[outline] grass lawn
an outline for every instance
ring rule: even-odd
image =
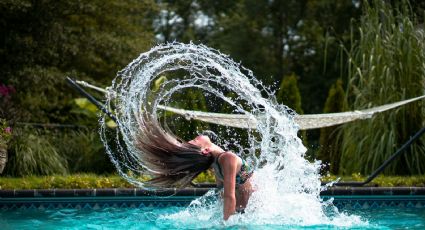
[[[31,176],[18,178],[4,177],[0,177],[0,189],[41,189],[64,188],[69,189],[92,188],[133,188],[134,186],[130,184],[119,176],[117,175],[106,175],[84,174],[75,174],[71,175],[41,176]],[[366,186],[379,186],[383,187],[390,186],[425,186],[425,175],[421,175],[417,176],[380,176]],[[200,183],[205,182],[209,182],[213,183],[214,181],[212,174],[211,172],[202,174],[194,181]],[[342,176],[340,181],[362,181],[366,178],[358,174],[354,174],[351,176]],[[338,177],[336,176],[327,176],[322,178],[322,181],[327,182],[334,180]],[[141,178],[141,180],[147,180],[146,176],[145,178]]]
[[[399,187],[408,186],[421,187],[425,186],[425,175],[417,175],[415,176],[378,176],[368,184],[364,185],[367,186],[390,187]],[[323,182],[330,182],[340,178],[339,182],[340,181],[365,181],[367,177],[359,174],[353,174],[350,176],[333,176],[335,175],[321,177]]]

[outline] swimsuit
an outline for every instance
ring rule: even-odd
[[[241,158],[238,156],[239,159],[241,159],[242,163],[240,170],[236,175],[236,185],[241,185],[245,183],[252,175],[253,174],[253,170],[251,169],[250,168],[246,161]],[[220,175],[222,180],[223,180],[224,176],[220,165],[218,162],[219,157],[225,152],[221,153],[215,158],[215,160],[213,166],[215,171]]]

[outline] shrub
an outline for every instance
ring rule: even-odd
[[[279,89],[277,93],[277,102],[285,105],[292,109],[298,114],[302,114],[304,113],[301,104],[302,106],[301,95],[298,87],[298,83],[297,76],[294,74],[290,74],[292,75],[284,76],[283,78],[280,85]],[[306,131],[302,131],[298,134],[300,135],[304,145],[307,146],[307,135]],[[312,154],[307,154],[308,157]]]
[[[209,124],[199,121],[187,118],[183,116],[166,112],[168,113],[164,113],[162,120],[166,128],[169,128],[171,132],[175,134],[184,140],[190,140],[194,138],[199,132],[209,129]],[[198,111],[208,111],[207,104],[203,91],[199,89],[193,88],[189,88],[184,90],[176,92],[171,97],[169,105],[173,107],[182,109]]]
[[[334,174],[338,174],[340,161],[341,141],[338,135],[338,131],[341,126],[334,126],[320,129],[320,148],[318,153],[318,157],[323,163],[328,164],[325,166],[325,170],[330,170],[330,172]],[[346,108],[345,93],[342,84],[342,80],[338,79],[330,88],[323,112],[328,113],[343,112]]]
[[[303,114],[303,111],[301,105],[301,96],[299,91],[298,84],[297,75],[294,74],[283,77],[277,95],[277,101],[289,107],[299,114]]]

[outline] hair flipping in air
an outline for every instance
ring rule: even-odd
[[[139,151],[140,157],[146,167],[152,174],[153,178],[147,182],[149,185],[157,187],[182,187],[188,184],[198,175],[209,168],[213,162],[213,157],[210,155],[202,155],[200,147],[190,144],[171,134],[166,132],[160,125],[151,115],[144,113],[143,118],[139,120],[140,129],[136,142],[136,147]]]

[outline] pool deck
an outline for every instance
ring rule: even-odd
[[[160,207],[177,206],[181,207],[186,206],[195,198],[203,195],[210,190],[215,188],[195,188],[175,189],[149,190],[134,188],[106,188],[102,189],[56,189],[0,190],[0,210],[21,209],[45,209],[64,208],[87,209],[98,209],[107,207],[128,208],[155,207]],[[320,193],[323,200],[332,199],[335,206],[339,208],[348,209],[362,209],[392,207],[417,208],[425,208],[425,187],[332,187]]]

